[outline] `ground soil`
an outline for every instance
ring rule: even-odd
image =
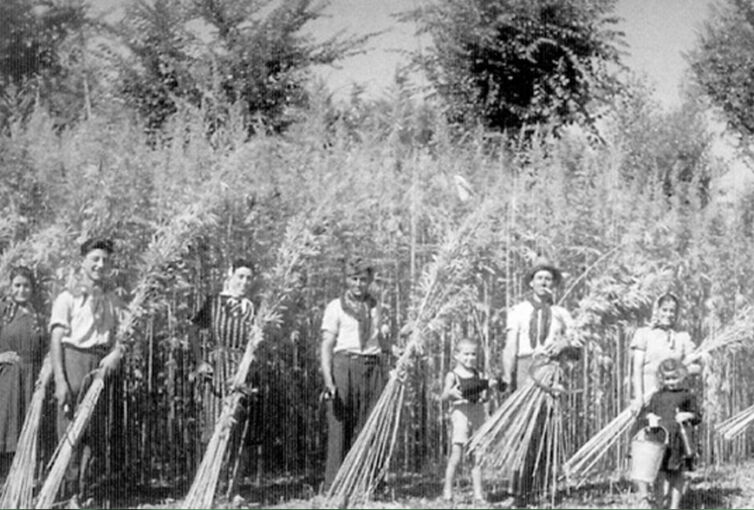
[[[420,509],[461,508],[510,508],[513,500],[503,488],[487,483],[489,501],[486,505],[473,502],[468,480],[460,479],[454,502],[446,502],[441,497],[441,480],[428,476],[413,475],[391,478],[372,500],[361,508],[392,509],[407,508]],[[754,460],[739,465],[700,469],[689,474],[689,488],[682,503],[682,508],[693,509],[727,508],[734,509],[754,508]],[[235,502],[222,497],[215,501],[215,508],[300,508],[313,509],[326,507],[324,499],[316,493],[314,480],[300,477],[280,477],[259,484],[247,483],[242,488],[243,501],[237,498]],[[618,508],[636,508],[637,501],[629,483],[623,478],[615,477],[611,479],[593,480],[581,487],[562,490],[556,495],[554,508],[570,509],[579,508],[595,509]],[[178,502],[172,498],[163,498],[150,504],[142,504],[139,508],[173,508]],[[550,508],[552,503],[548,500],[539,502],[535,507]]]

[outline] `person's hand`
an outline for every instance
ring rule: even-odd
[[[392,346],[391,344],[391,353],[394,357],[398,358],[402,356],[405,350],[405,348],[393,344]]]
[[[58,404],[60,408],[66,417],[72,418],[72,410],[70,404],[70,394],[66,380],[55,380],[55,397]]]
[[[202,361],[196,369],[196,375],[200,377],[209,376],[213,375],[213,368],[211,364],[206,361]]]
[[[121,355],[120,350],[116,349],[112,351],[101,360],[99,364],[99,368],[103,370],[104,374],[105,378],[115,372],[118,368],[121,360]]]
[[[657,415],[653,413],[648,413],[646,416],[648,423],[648,427],[651,428],[658,428],[659,426],[660,417]]]
[[[694,413],[682,411],[678,411],[675,416],[675,419],[677,423],[682,424],[687,421],[691,420],[695,417]]]
[[[634,414],[638,414],[642,408],[644,404],[643,399],[641,398],[634,398],[630,403],[629,408]]]
[[[21,360],[20,356],[14,351],[7,351],[0,354],[0,364],[8,364],[19,363]]]
[[[461,390],[460,385],[457,380],[452,387],[448,391],[448,396],[451,401],[459,402],[466,401]]]
[[[493,377],[489,379],[488,383],[488,387],[493,390],[498,388],[500,385],[501,381],[494,377]]]

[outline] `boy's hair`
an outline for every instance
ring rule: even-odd
[[[237,269],[242,268],[247,268],[253,272],[255,272],[255,268],[253,263],[250,259],[246,258],[237,258],[232,261],[231,269],[231,273],[234,273]]]
[[[458,353],[463,345],[472,346],[478,350],[479,348],[479,342],[473,338],[463,337],[456,342],[454,351]]]

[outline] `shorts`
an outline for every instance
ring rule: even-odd
[[[465,444],[477,429],[483,424],[486,419],[486,414],[483,405],[479,403],[465,403],[452,406],[450,414],[452,429],[451,444]]]

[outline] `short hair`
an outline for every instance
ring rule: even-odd
[[[232,261],[231,267],[231,271],[234,272],[238,269],[244,267],[250,269],[254,274],[255,268],[253,263],[250,259],[244,258],[237,258]]]
[[[87,255],[90,252],[97,249],[101,249],[111,255],[114,251],[114,245],[112,240],[105,238],[91,238],[82,243],[80,248],[80,252],[82,257]]]
[[[357,256],[347,261],[345,269],[346,276],[351,276],[359,274],[366,273],[369,278],[372,278],[374,274],[374,268],[368,261],[361,257]]]
[[[660,363],[657,370],[657,379],[661,385],[665,385],[666,381],[670,379],[677,379],[679,383],[683,383],[688,374],[688,371],[683,363],[673,358],[667,358]]]
[[[17,276],[21,276],[28,279],[30,283],[33,291],[36,287],[36,281],[32,270],[26,266],[16,266],[11,269],[9,279],[11,283]]]
[[[455,352],[459,352],[462,345],[472,346],[478,350],[481,344],[475,339],[468,337],[463,337],[457,341],[455,345]]]

